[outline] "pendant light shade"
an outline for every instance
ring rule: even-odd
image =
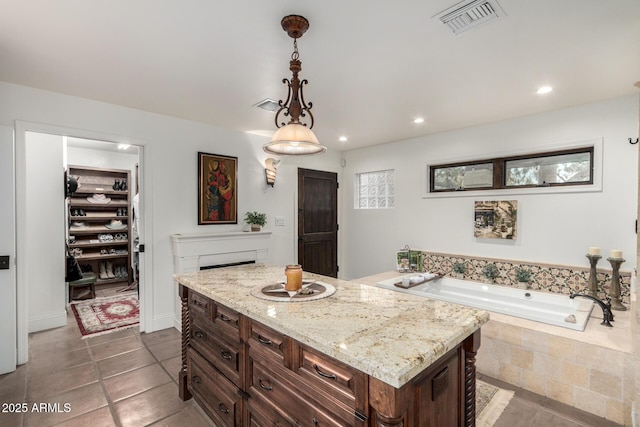
[[[288,87],[288,95],[285,101],[279,100],[280,109],[276,112],[275,122],[277,130],[269,143],[265,144],[263,148],[267,153],[279,155],[306,155],[324,153],[327,148],[321,145],[311,129],[314,124],[314,118],[311,111],[312,103],[306,103],[303,94],[303,87],[307,84],[307,80],[300,80],[298,75],[301,70],[301,63],[297,46],[297,39],[302,36],[309,27],[308,19],[298,15],[290,15],[283,18],[281,22],[282,27],[294,41],[294,50],[291,57],[290,66],[293,78],[282,80]],[[283,122],[279,123],[279,118],[281,114],[286,117],[291,117],[287,124]],[[308,116],[310,123],[309,127],[300,121],[300,117],[304,118]]]
[[[320,145],[315,135],[310,129],[303,125],[298,123],[291,123],[279,128],[274,135],[271,141],[263,146],[264,150],[269,153],[283,155],[306,155],[324,153],[327,147]]]

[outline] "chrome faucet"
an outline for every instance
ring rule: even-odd
[[[601,308],[603,312],[603,320],[601,325],[609,327],[613,327],[613,325],[609,322],[614,321],[614,316],[611,310],[611,305],[610,300],[607,296],[606,303],[599,299],[595,297],[585,294],[576,294],[571,291],[570,296],[571,300],[576,297],[584,297],[592,300],[598,304]]]

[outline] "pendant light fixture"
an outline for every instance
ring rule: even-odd
[[[279,155],[304,155],[324,153],[327,148],[321,145],[311,129],[314,124],[314,118],[311,112],[312,102],[306,103],[303,96],[303,87],[309,82],[305,79],[300,81],[298,74],[301,70],[301,63],[297,46],[297,39],[301,37],[309,27],[308,19],[298,15],[290,15],[283,18],[281,22],[282,27],[294,41],[294,50],[291,56],[290,67],[292,74],[292,80],[283,79],[283,83],[287,84],[288,90],[286,101],[279,100],[280,107],[275,116],[275,124],[278,129],[269,143],[265,144],[262,148],[269,153]],[[288,123],[279,122],[281,114],[291,117]],[[310,125],[301,122],[300,117],[305,118],[309,115]]]

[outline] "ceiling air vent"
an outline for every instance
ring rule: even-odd
[[[435,16],[457,35],[470,29],[489,22],[497,18],[507,16],[496,0],[474,0],[472,1],[463,1]]]
[[[274,112],[279,111],[280,107],[278,102],[272,99],[267,98],[255,104],[256,107],[269,111]]]

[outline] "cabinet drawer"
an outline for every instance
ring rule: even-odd
[[[221,426],[241,426],[241,398],[237,391],[237,388],[226,379],[219,373],[204,359],[193,349],[189,349],[187,361],[188,385],[193,395],[201,406],[212,418],[216,425]]]
[[[251,399],[257,397],[259,401],[265,401],[276,407],[286,415],[294,420],[294,425],[307,426],[330,426],[334,427],[347,426],[361,426],[357,422],[354,411],[332,405],[328,402],[322,402],[328,405],[323,405],[310,397],[309,393],[313,391],[299,388],[304,386],[295,382],[297,376],[292,371],[279,366],[265,366],[250,359],[249,392]]]
[[[216,303],[213,313],[212,320],[214,326],[218,328],[223,336],[227,339],[233,341],[240,341],[240,319],[241,317],[239,313],[231,309]]]
[[[226,342],[218,337],[214,331],[203,322],[196,318],[192,324],[190,332],[191,336],[190,343],[191,347],[196,350],[202,355],[236,385],[240,386],[239,374],[240,368],[240,345]]]
[[[284,335],[256,322],[252,321],[250,326],[249,347],[250,356],[253,353],[256,359],[260,359],[259,354],[266,359],[284,366],[288,366],[290,357],[288,355],[291,344],[291,339]]]
[[[282,427],[295,426],[295,420],[284,414],[269,403],[256,397],[249,398],[246,405],[247,409],[247,425],[251,427]]]
[[[300,345],[298,374],[314,389],[335,399],[352,408],[364,411],[367,392],[366,375],[358,370],[321,353],[315,351],[303,345]]]
[[[189,301],[188,299],[189,306],[189,310],[196,315],[202,316],[208,319],[211,319],[211,309],[213,305],[213,302],[207,298],[192,291],[189,291]]]

